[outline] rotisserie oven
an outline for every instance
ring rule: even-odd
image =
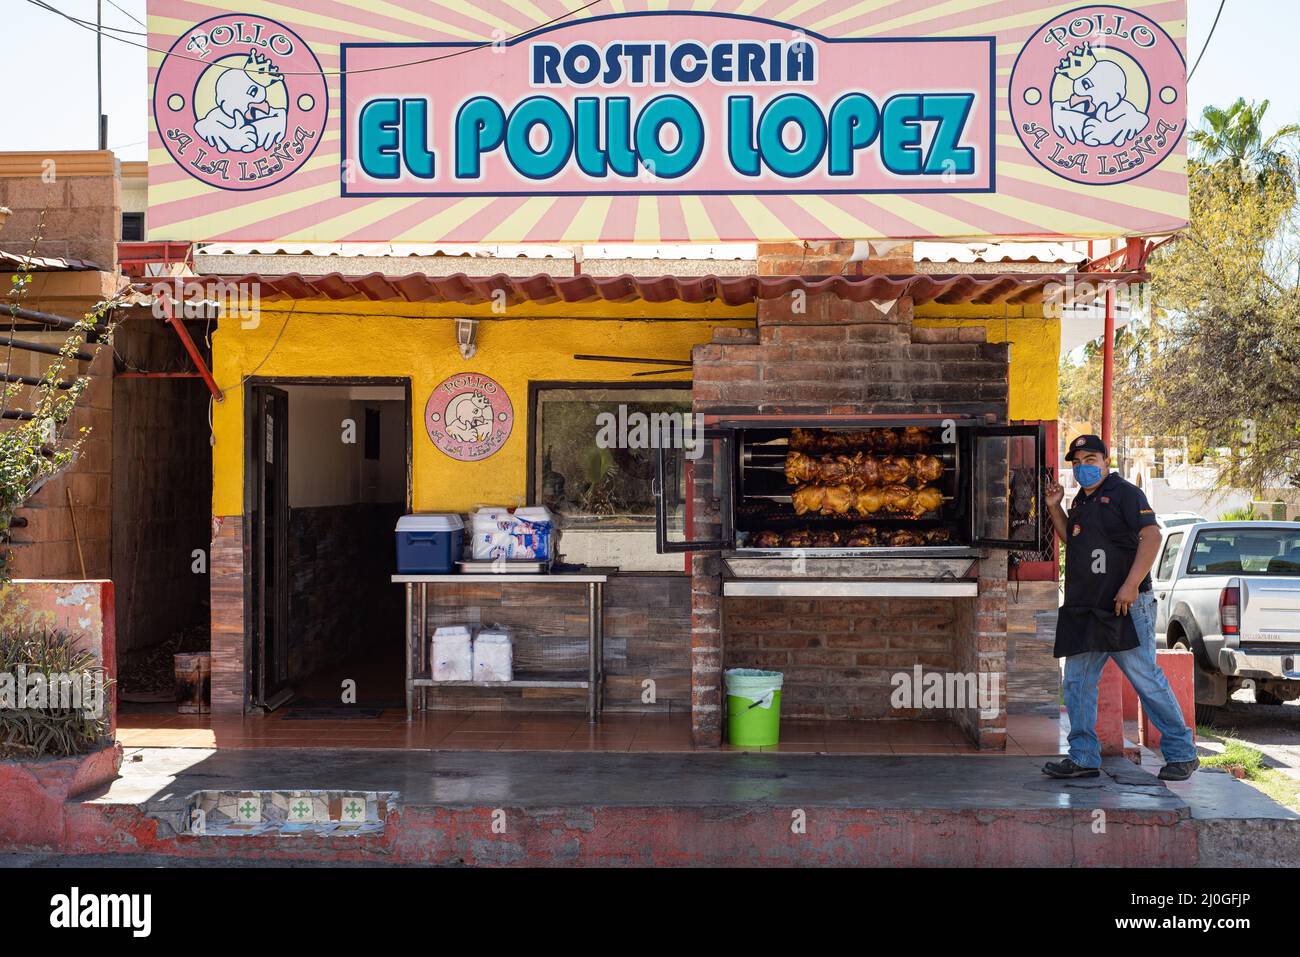
[[[936,416],[896,419],[770,417],[755,415],[708,423],[700,447],[659,450],[656,487],[658,546],[661,552],[722,551],[730,567],[778,574],[789,565],[803,575],[895,577],[959,575],[984,548],[1038,549],[1043,532],[1044,440],[1042,427],[991,425],[971,419]],[[927,569],[907,569],[893,559],[928,559]],[[748,562],[744,559],[783,559],[779,562]]]

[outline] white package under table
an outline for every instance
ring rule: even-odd
[[[392,582],[405,585],[406,591],[406,708],[408,721],[413,719],[418,693],[421,711],[426,710],[427,701],[421,691],[429,687],[472,687],[499,688],[540,687],[586,689],[589,720],[595,723],[603,704],[603,588],[608,579],[605,574],[559,573],[455,573],[451,574],[396,574],[391,577]],[[524,584],[540,587],[580,584],[588,585],[588,673],[585,680],[533,677],[508,681],[434,681],[429,667],[428,596],[429,585]]]

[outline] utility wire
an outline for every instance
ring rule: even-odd
[[[85,29],[95,32],[105,31],[143,37],[147,36],[147,32],[119,27],[115,27],[107,24],[100,24],[73,16],[64,12],[42,0],[27,0],[32,4],[64,18]]]
[[[106,0],[110,5],[139,25],[147,28],[146,24],[138,18],[118,5],[114,0]]]
[[[1206,51],[1213,36],[1226,2],[1226,0],[1220,0],[1219,7],[1204,45],[1191,70],[1188,74],[1187,80],[1190,81]]]
[[[603,2],[603,0],[590,0],[586,4],[508,37],[490,40],[467,46],[454,52],[402,63],[347,71],[298,71],[280,72],[280,76],[338,76],[367,74],[431,63],[456,57],[479,50],[513,42],[537,32],[542,29],[571,17]],[[216,63],[209,63],[203,59],[152,47],[145,43],[138,43],[112,33],[103,33],[105,37],[138,48],[183,60],[187,60],[222,69],[238,69]],[[91,32],[100,32],[94,24],[78,19],[41,0],[26,0],[31,4],[55,14]],[[113,30],[137,35],[139,31]]]

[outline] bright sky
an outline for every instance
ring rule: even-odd
[[[0,125],[0,150],[95,148],[97,140],[95,112],[95,35],[24,0],[1,0],[7,42],[0,63],[0,77],[11,105],[9,121]],[[1285,122],[1300,122],[1300,83],[1296,83],[1294,38],[1300,34],[1300,5],[1293,0],[1227,0],[1210,48],[1190,82],[1191,113],[1196,118],[1207,104],[1228,105],[1238,96],[1272,101],[1266,120],[1271,128]],[[124,159],[146,159],[147,112],[145,51],[108,38],[103,42],[105,111],[109,116],[109,146]],[[1220,0],[1189,0],[1189,68],[1202,48]],[[143,30],[131,17],[145,20],[145,0],[112,0],[102,0],[104,25],[129,30]],[[95,21],[96,0],[44,0],[51,5],[84,20]],[[121,34],[133,42],[143,42],[143,37]]]

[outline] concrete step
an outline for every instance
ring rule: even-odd
[[[106,788],[67,802],[65,826],[51,842],[65,853],[126,852],[248,859],[418,864],[692,866],[745,865],[936,866],[1194,866],[1202,861],[1197,835],[1223,825],[1198,827],[1194,808],[1216,821],[1267,819],[1275,832],[1300,834],[1300,818],[1228,775],[1201,772],[1184,784],[1168,787],[1147,768],[1120,757],[1107,759],[1099,778],[1057,782],[1041,774],[1041,759],[1000,756],[893,756],[709,753],[643,754],[623,753],[374,751],[276,748],[228,750],[144,749],[128,754],[121,776]],[[311,794],[376,795],[373,813],[384,829],[345,841],[323,834],[266,831],[243,836],[192,834],[188,816],[214,796]]]

